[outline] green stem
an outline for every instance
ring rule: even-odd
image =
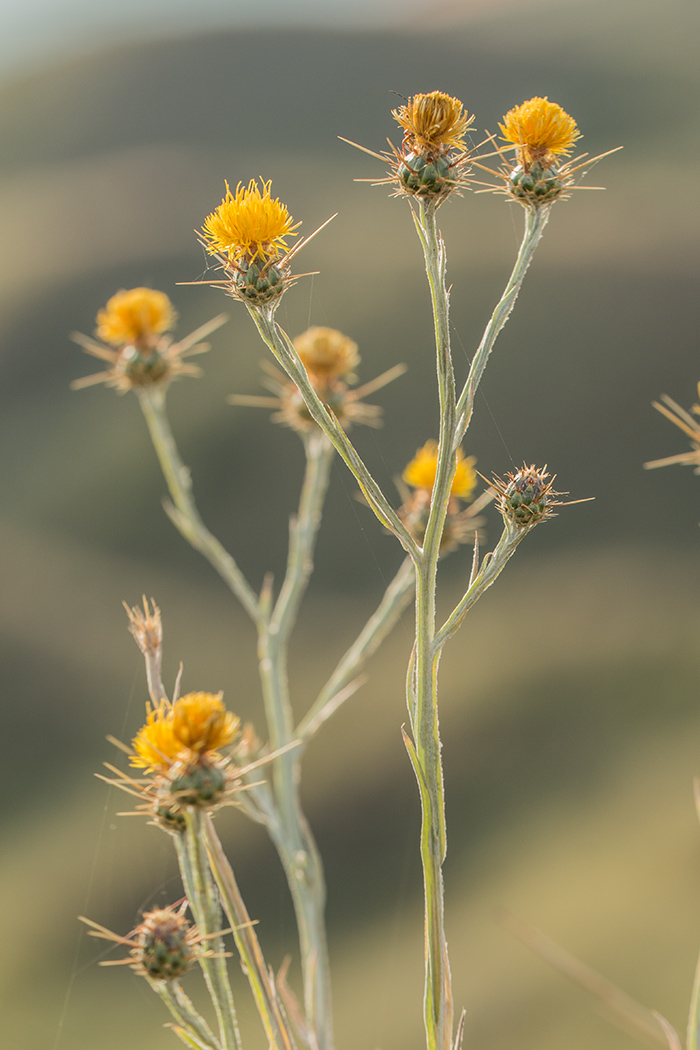
[[[211,1031],[205,1020],[200,1016],[178,982],[172,981],[158,981],[148,978],[148,983],[163,1001],[176,1021],[185,1031],[201,1050],[221,1050],[220,1044]]]
[[[293,1039],[272,978],[263,956],[255,931],[242,898],[232,869],[224,853],[210,817],[206,816],[201,819],[198,831],[206,846],[210,866],[218,887],[223,905],[233,930],[233,934],[244,971],[247,975],[259,1014],[263,1023],[270,1047],[279,1050],[294,1050]]]
[[[320,1050],[330,1050],[333,1044],[330,972],[324,914],[326,895],[323,867],[317,847],[301,806],[299,794],[301,774],[299,748],[275,758],[272,765],[272,788],[275,809],[268,823],[268,830],[280,856],[289,884],[298,926],[307,1020],[316,1036]],[[297,517],[291,521],[289,551],[286,575],[276,605],[260,620],[258,639],[260,673],[271,747],[274,751],[296,739],[287,672],[289,640],[299,606],[313,567],[313,552],[329,477],[333,448],[320,430],[305,441],[307,464]]]
[[[524,279],[549,217],[551,204],[525,209],[525,223],[522,241],[514,267],[503,294],[488,323],[480,344],[475,355],[463,390],[457,403],[458,424],[457,428],[458,442],[461,440],[468,426],[473,407],[475,393],[483,374],[490,353],[513,308]]]
[[[420,789],[422,808],[420,847],[424,882],[425,926],[425,972],[424,1017],[428,1050],[452,1050],[453,1010],[450,969],[444,922],[444,890],[442,872],[446,849],[444,790],[437,702],[437,680],[440,651],[434,644],[436,613],[437,567],[452,483],[456,468],[456,444],[455,385],[449,338],[449,298],[446,282],[445,248],[437,227],[435,206],[421,204],[411,212],[424,252],[434,318],[440,415],[437,467],[422,552],[416,563],[416,638],[407,698],[414,740],[409,750]]]
[[[434,645],[437,650],[441,649],[449,638],[458,630],[468,612],[482,595],[496,580],[521,541],[529,530],[521,529],[506,525],[495,549],[485,557],[480,569],[474,578],[464,596],[434,637]]]
[[[222,918],[217,889],[211,877],[201,825],[202,817],[201,812],[188,806],[185,810],[186,826],[184,833],[175,836],[178,859],[184,887],[190,906],[200,933],[207,935],[213,934],[222,929]],[[211,958],[201,957],[199,961],[216,1014],[222,1050],[240,1050],[241,1042],[225,957]],[[214,936],[209,942],[214,952],[223,953],[223,940]]]
[[[186,540],[206,558],[235,594],[253,621],[258,623],[258,599],[232,557],[204,524],[197,510],[192,494],[192,487],[189,469],[182,463],[165,411],[165,391],[160,388],[142,388],[137,391],[140,404],[145,417],[153,444],[172,499],[172,505],[166,503],[165,509],[171,519]]]

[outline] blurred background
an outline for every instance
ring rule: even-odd
[[[572,498],[596,496],[534,532],[444,657],[442,717],[450,834],[446,878],[456,1004],[467,1009],[465,1048],[632,1048],[635,1042],[600,1019],[584,994],[553,974],[498,926],[496,909],[510,907],[682,1029],[700,936],[700,839],[692,801],[692,776],[700,772],[698,482],[687,468],[644,473],[642,462],[686,450],[685,438],[649,406],[664,391],[689,408],[698,382],[698,7],[690,0],[463,0],[355,3],[351,9],[321,2],[186,0],[34,0],[21,6],[4,0],[0,54],[0,401],[4,775],[0,885],[4,905],[0,1003],[4,1044],[14,1050],[137,1050],[177,1046],[161,1004],[130,971],[98,969],[99,946],[77,925],[77,912],[126,933],[145,909],[181,896],[166,835],[117,814],[125,802],[91,775],[116,754],[104,736],[130,739],[143,720],[145,677],[120,604],[153,595],[164,611],[166,683],[184,662],[184,689],[223,690],[230,707],[261,725],[252,629],[211,569],[187,548],[160,508],[164,488],[135,398],[99,388],[71,393],[69,383],[97,369],[68,338],[73,329],[91,334],[97,310],[116,290],[144,284],[167,291],[178,307],[182,335],[226,308],[231,321],[213,336],[202,379],[173,385],[169,410],[203,515],[258,587],[266,570],[283,571],[288,516],[296,502],[302,465],[301,443],[258,410],[227,405],[227,393],[258,393],[262,348],[244,309],[208,287],[176,287],[207,275],[194,232],[231,183],[264,176],[308,234],[335,211],[338,217],[303,252],[302,269],[320,271],[285,296],[278,317],[292,336],[313,323],[338,327],[360,343],[362,381],[403,360],[410,371],[371,400],[384,405],[384,430],[353,432],[362,453],[386,487],[436,428],[429,302],[407,204],[354,179],[383,175],[376,162],[339,141],[338,135],[382,150],[400,97],[437,89],[459,96],[476,116],[476,142],[513,104],[545,94],[575,116],[590,154],[625,145],[587,177],[607,192],[578,192],[556,208],[517,306],[485,377],[467,447],[485,475],[545,461]],[[369,682],[321,733],[305,759],[306,804],[327,865],[339,1048],[415,1050],[421,1046],[422,929],[416,791],[400,739],[410,615],[371,663]],[[338,464],[334,472],[314,580],[299,626],[292,687],[301,715],[379,598],[401,559]],[[454,344],[461,375],[513,264],[523,215],[500,197],[468,195],[440,209],[452,284]],[[262,831],[228,811],[218,821],[272,966],[297,949],[284,879]],[[468,552],[460,552],[442,567],[446,609],[468,573]],[[246,1046],[264,1045],[238,973]],[[500,531],[491,512],[486,542]]]

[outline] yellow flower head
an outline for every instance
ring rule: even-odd
[[[261,180],[261,188],[253,178],[246,187],[239,183],[234,196],[226,183],[226,195],[219,206],[206,218],[201,232],[208,251],[212,254],[225,254],[230,262],[237,262],[244,259],[250,261],[260,258],[262,262],[279,258],[282,250],[286,251],[286,237],[293,235],[299,224],[294,225],[286,207],[277,199],[272,199],[270,193],[271,180]]]
[[[174,702],[172,710],[172,729],[174,737],[189,750],[199,753],[216,750],[232,743],[238,731],[240,720],[235,714],[226,710],[221,694],[216,695],[204,692],[194,692],[186,695]]]
[[[526,162],[533,163],[560,155],[568,155],[581,135],[573,118],[566,113],[558,104],[550,102],[547,98],[535,97],[517,106],[513,107],[505,116],[499,126],[504,139],[520,148]]]
[[[177,316],[173,306],[165,293],[144,287],[127,290],[121,290],[111,297],[104,308],[98,311],[96,335],[105,342],[116,346],[146,342],[163,333],[173,329]]]
[[[415,488],[431,492],[435,482],[438,456],[437,442],[430,440],[422,448],[418,449],[414,458],[407,466],[402,475],[405,482]],[[464,458],[460,449],[457,453],[457,467],[450,492],[451,496],[466,500],[470,499],[477,482],[477,477],[474,468],[476,457]]]
[[[226,710],[220,695],[198,692],[188,694],[179,699],[172,705],[163,700],[156,708],[148,710],[146,724],[139,731],[133,741],[134,754],[131,758],[131,765],[152,771],[167,769],[180,758],[192,759],[206,752],[212,752],[233,742],[241,722],[236,715]]]
[[[461,101],[442,92],[435,91],[428,94],[418,94],[409,99],[406,104],[392,111],[392,115],[405,131],[405,146],[412,150],[433,152],[442,149],[463,148],[464,134],[474,118],[468,118]]]
[[[172,724],[172,706],[164,700],[155,708],[147,707],[147,720],[131,743],[135,753],[130,759],[131,765],[151,771],[158,769],[168,768],[176,759],[178,755],[183,749],[183,744],[174,736]]]
[[[354,379],[353,372],[360,361],[357,344],[338,330],[322,326],[314,326],[293,339],[293,343],[308,373],[313,376],[326,381],[339,378]]]

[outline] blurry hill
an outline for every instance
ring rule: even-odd
[[[452,837],[448,870],[458,1002],[468,1006],[468,1047],[633,1047],[492,926],[492,908],[507,903],[681,1025],[700,931],[696,885],[700,859],[690,789],[698,751],[698,484],[690,471],[642,472],[642,461],[685,450],[684,438],[649,407],[661,391],[689,406],[696,397],[700,212],[697,207],[698,8],[686,1],[600,0],[552,11],[379,34],[253,30],[112,49],[8,83],[0,91],[0,443],[2,462],[0,650],[4,677],[5,792],[0,880],[8,912],[0,1003],[12,1050],[169,1047],[159,1008],[130,974],[98,971],[73,917],[79,910],[126,931],[140,908],[176,893],[168,852],[154,831],[113,817],[122,801],[105,795],[90,774],[113,755],[104,734],[129,738],[140,724],[145,693],[138,653],[125,632],[121,601],[153,593],[164,611],[169,682],[183,659],[185,688],[219,689],[242,716],[260,721],[252,631],[213,574],[176,535],[159,506],[164,490],[136,403],[102,389],[70,393],[69,382],[96,369],[67,338],[70,330],[92,331],[96,311],[117,288],[146,284],[169,292],[188,331],[226,307],[232,320],[213,337],[202,380],[174,385],[168,400],[205,521],[233,549],[253,584],[284,565],[287,518],[296,501],[302,456],[296,436],[270,424],[266,413],[225,404],[227,393],[259,393],[260,346],[244,310],[207,287],[176,287],[209,274],[193,233],[230,183],[266,177],[308,234],[336,211],[338,216],[303,252],[303,270],[320,271],[286,296],[278,316],[292,336],[314,322],[341,328],[360,343],[363,381],[402,360],[410,372],[373,399],[384,406],[385,428],[353,436],[386,487],[435,428],[431,332],[421,259],[405,203],[354,179],[382,176],[375,161],[338,141],[338,134],[378,150],[396,129],[390,113],[402,96],[438,88],[459,96],[477,117],[476,142],[516,102],[544,93],[575,115],[591,155],[624,144],[583,182],[607,192],[576,192],[555,213],[483,385],[467,449],[485,475],[537,460],[558,473],[558,487],[597,501],[569,509],[530,538],[446,657],[444,731]],[[327,860],[341,1046],[420,1047],[420,916],[414,787],[399,743],[409,626],[396,632],[373,665],[371,681],[309,752],[306,779],[311,815]],[[377,601],[400,557],[337,466],[294,670],[300,712]],[[453,290],[454,344],[466,363],[510,271],[523,222],[517,208],[496,197],[470,194],[440,210]],[[285,890],[266,842],[236,817],[230,819],[242,882],[276,965],[294,946]],[[464,552],[445,564],[447,587],[457,589],[468,568]]]

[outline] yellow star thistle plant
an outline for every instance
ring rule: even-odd
[[[226,194],[221,203],[205,220],[202,229],[202,238],[208,251],[214,255],[223,255],[232,263],[241,264],[258,260],[264,263],[276,260],[286,253],[288,236],[293,236],[300,223],[294,224],[285,205],[276,198],[271,198],[271,180],[261,180],[262,190],[252,178],[246,188],[240,182],[234,195],[226,182]]]
[[[574,145],[581,135],[573,118],[566,113],[560,105],[549,101],[547,97],[535,97],[513,108],[503,117],[503,123],[499,124],[503,139],[517,147],[521,162],[526,169],[538,162],[547,165],[555,156],[569,156]]]
[[[418,449],[415,456],[406,467],[402,476],[404,481],[412,487],[432,492],[436,476],[438,460],[438,449],[436,440],[429,440],[423,447]],[[456,467],[450,490],[450,495],[463,500],[469,500],[472,496],[477,483],[477,477],[474,467],[477,459],[472,456],[465,458],[459,449],[456,455]]]
[[[100,382],[137,393],[170,496],[164,508],[180,533],[206,559],[242,605],[256,632],[264,729],[245,726],[224,705],[220,694],[193,691],[179,698],[179,676],[170,699],[161,677],[163,629],[157,604],[128,608],[130,629],[145,659],[148,694],[146,721],[126,750],[139,777],[111,768],[113,784],[139,800],[136,811],[167,832],[177,853],[184,890],[200,933],[190,937],[167,912],[151,913],[143,932],[150,946],[156,932],[175,950],[164,980],[143,963],[143,968],[175,1019],[174,1029],[186,1045],[202,1050],[243,1050],[221,938],[231,932],[271,1050],[334,1050],[329,951],[325,923],[326,891],[322,861],[301,799],[302,756],[317,731],[362,684],[364,667],[413,601],[416,633],[406,680],[407,727],[403,735],[421,799],[420,848],[424,890],[425,971],[423,1014],[427,1050],[461,1050],[463,1023],[455,1020],[445,917],[443,873],[447,836],[438,706],[439,665],[443,649],[478,599],[494,583],[524,537],[562,505],[546,471],[531,466],[496,480],[476,499],[475,458],[461,453],[484,369],[514,305],[549,216],[551,202],[571,184],[572,166],[558,166],[580,136],[574,120],[546,98],[534,98],[508,112],[500,129],[514,150],[518,163],[498,173],[525,211],[523,238],[512,271],[478,344],[467,355],[469,371],[459,379],[452,354],[446,247],[437,224],[437,210],[452,192],[468,188],[467,169],[474,160],[464,141],[473,121],[458,98],[437,91],[414,95],[392,114],[405,133],[401,148],[370,154],[390,166],[385,180],[407,201],[424,257],[434,327],[438,440],[425,443],[404,470],[403,506],[396,508],[347,435],[351,423],[377,424],[381,409],[358,400],[402,373],[400,364],[361,387],[351,389],[359,359],[357,343],[336,329],[314,326],[293,341],[275,320],[280,295],[294,283],[290,262],[309,237],[287,250],[297,228],[286,206],[272,197],[270,180],[241,182],[204,221],[199,240],[221,267],[225,280],[207,281],[243,304],[282,371],[266,361],[267,386],[276,397],[236,396],[235,403],[269,407],[301,436],[306,460],[297,513],[291,517],[287,566],[278,585],[270,573],[258,592],[232,555],[205,525],[195,502],[190,471],[182,460],[165,410],[167,380],[191,367],[180,362],[204,330],[176,344],[168,335],[176,315],[166,295],[144,288],[118,293],[98,315],[99,343],[77,336],[87,351],[109,362],[110,369],[77,385]],[[291,702],[291,639],[309,579],[335,452],[348,467],[377,519],[403,547],[404,559],[377,606],[299,719]],[[297,1002],[282,974],[273,977],[212,821],[220,807],[235,804],[270,834],[286,876],[297,923],[303,1002]],[[462,586],[462,596],[444,621],[437,590],[439,559],[466,539],[475,541],[471,569]],[[196,952],[213,1008],[215,1033],[178,985],[181,949],[188,966],[196,939],[212,939],[212,952]],[[476,535],[480,512],[495,498],[503,520],[501,536],[483,558]],[[142,950],[132,937],[117,941]],[[222,931],[222,908],[232,929]]]

